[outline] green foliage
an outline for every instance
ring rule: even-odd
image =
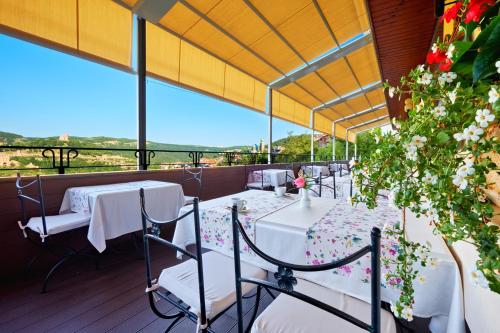
[[[462,23],[460,40],[452,41],[453,46],[437,43],[434,48],[453,52],[453,72],[439,72],[419,66],[401,79],[401,86],[392,88],[399,95],[410,95],[413,106],[408,112],[408,121],[394,123],[399,130],[395,133],[388,133],[382,137],[376,151],[354,168],[355,182],[360,192],[353,200],[357,202],[364,202],[371,208],[377,204],[376,197],[381,189],[390,190],[398,207],[410,210],[418,215],[426,215],[433,220],[436,230],[450,243],[460,240],[465,240],[475,245],[479,254],[475,276],[485,280],[492,291],[500,293],[500,248],[498,244],[499,228],[491,223],[493,216],[493,203],[483,192],[490,187],[485,178],[488,173],[497,171],[497,167],[488,154],[500,151],[500,144],[497,135],[488,135],[487,132],[499,127],[500,103],[498,99],[499,77],[495,63],[500,59],[499,48],[500,37],[498,11],[496,7],[494,16],[489,11],[480,22]],[[397,265],[397,273],[404,281],[399,302],[395,306],[396,312],[413,306],[413,292],[412,283],[415,278],[408,263],[413,263],[418,259],[413,256],[414,245],[403,238],[399,241],[402,245]],[[482,31],[475,41],[470,40],[471,30],[481,25]]]

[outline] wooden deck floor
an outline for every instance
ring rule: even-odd
[[[136,251],[130,247],[118,253],[108,253],[102,256],[100,269],[96,270],[91,262],[76,262],[65,267],[54,277],[49,286],[49,293],[40,294],[41,280],[40,276],[8,284],[3,283],[0,292],[0,332],[121,332],[164,332],[170,321],[157,318],[150,309],[147,299],[144,293],[145,281],[144,261],[139,259]],[[236,310],[234,306],[226,314],[215,322],[212,326],[216,332],[236,332]],[[161,252],[157,249],[154,253],[156,267],[164,267],[178,263],[173,252],[168,250]],[[172,332],[195,332],[195,326],[191,321],[184,319],[177,324]],[[259,310],[262,311],[272,299],[267,293],[263,293]],[[248,320],[253,306],[253,300],[245,300],[246,319]],[[164,304],[164,309],[171,309],[168,305]],[[419,333],[427,330],[414,330]]]

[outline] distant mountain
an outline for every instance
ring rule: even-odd
[[[0,131],[0,145],[38,146],[64,146],[73,147],[96,148],[117,148],[132,149],[136,147],[136,140],[125,138],[118,138],[101,136],[95,137],[87,137],[69,136],[67,140],[60,140],[60,137],[47,137],[43,138],[37,137],[26,137],[17,134]],[[249,149],[249,146],[214,147],[213,146],[193,145],[170,144],[147,141],[148,149],[159,150],[194,151],[192,150],[207,151],[213,151],[218,152],[228,150],[234,150],[238,149],[243,150]]]

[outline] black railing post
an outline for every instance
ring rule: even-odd
[[[59,148],[59,159],[58,172],[59,174],[63,174],[65,173],[65,169],[63,161],[63,148]]]

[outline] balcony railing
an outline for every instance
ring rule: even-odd
[[[185,166],[204,167],[243,165],[268,164],[268,152],[258,153],[234,151],[184,150],[172,150],[125,148],[79,147],[53,146],[0,146],[0,176],[11,176],[14,171],[25,172],[37,172],[65,174],[72,170],[80,172],[91,172],[95,170],[105,171],[163,169],[179,168]],[[310,162],[310,154],[294,154],[272,153],[272,163],[305,163]]]

